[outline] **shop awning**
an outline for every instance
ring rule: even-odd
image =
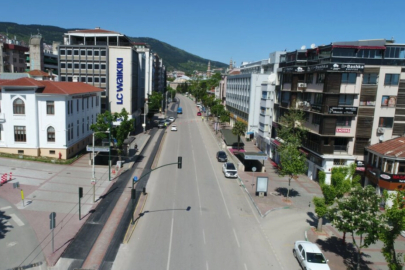
[[[263,153],[253,152],[245,152],[241,154],[245,160],[267,160],[268,158],[267,154]]]

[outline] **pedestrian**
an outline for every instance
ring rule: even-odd
[[[202,122],[204,122],[204,117],[202,117]]]

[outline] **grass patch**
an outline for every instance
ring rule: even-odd
[[[58,159],[47,157],[37,157],[24,155],[14,154],[4,153],[0,153],[0,157],[5,158],[17,159],[22,160],[34,161],[46,163],[56,164],[67,165],[71,164],[84,155],[85,152],[80,152],[74,157],[69,159],[63,160],[65,159]]]

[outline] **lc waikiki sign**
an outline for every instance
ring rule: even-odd
[[[116,104],[121,105],[123,104],[123,93],[122,95],[123,87],[123,58],[117,58],[117,68],[116,87],[116,96],[117,100]]]

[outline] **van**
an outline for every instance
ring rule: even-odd
[[[182,114],[182,108],[180,107],[178,107],[177,112],[177,114]]]

